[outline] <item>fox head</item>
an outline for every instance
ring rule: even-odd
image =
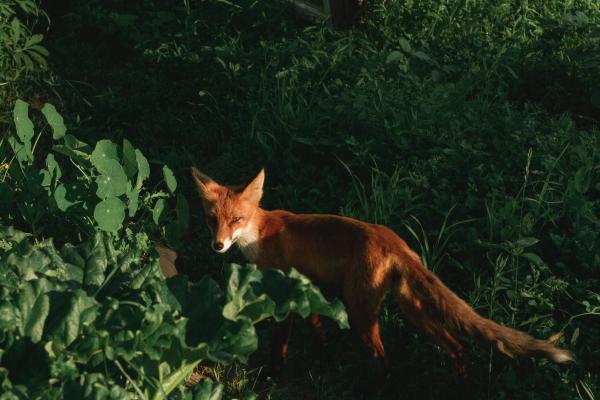
[[[193,167],[191,171],[202,201],[205,214],[206,222],[213,236],[212,243],[213,250],[219,253],[225,253],[236,241],[247,241],[253,234],[253,218],[259,207],[259,203],[262,197],[265,173],[263,168],[258,174],[247,186],[226,186],[218,183],[205,174]]]

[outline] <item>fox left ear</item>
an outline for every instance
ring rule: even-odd
[[[213,180],[208,176],[198,170],[194,167],[192,167],[191,172],[198,189],[201,198],[209,202],[214,200],[214,195],[212,189],[219,185]]]
[[[242,192],[241,197],[253,203],[258,204],[262,198],[263,192],[263,187],[265,176],[264,169],[261,169],[257,176],[246,186]]]

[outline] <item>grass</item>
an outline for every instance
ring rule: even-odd
[[[193,164],[225,183],[243,182],[265,165],[267,173],[265,207],[315,212],[334,212],[388,225],[413,245],[445,282],[484,315],[544,338],[564,329],[563,344],[576,352],[578,363],[566,368],[539,361],[506,359],[488,349],[472,349],[470,369],[475,392],[488,399],[594,398],[599,386],[599,349],[600,270],[600,103],[600,7],[595,0],[459,2],[432,0],[368,3],[366,21],[349,31],[337,32],[324,25],[304,25],[284,3],[184,1],[168,6],[155,2],[74,1],[48,6],[52,22],[44,45],[50,50],[48,83],[25,86],[21,92],[52,99],[79,138],[100,131],[116,141],[126,137],[154,161],[170,164],[189,196],[194,223],[180,252],[180,269],[195,277],[208,273],[217,275],[225,261],[241,261],[241,254],[214,255],[210,252],[208,235],[191,182],[184,179]],[[264,326],[262,348],[248,366],[235,365],[216,372],[230,397],[253,390],[265,398],[451,398],[455,392],[450,360],[433,344],[404,321],[391,300],[382,311],[383,338],[394,372],[386,385],[373,388],[368,359],[353,336],[335,332],[319,363],[310,355],[308,331],[298,322],[292,341],[290,363],[283,378],[273,379],[266,370],[268,326]]]

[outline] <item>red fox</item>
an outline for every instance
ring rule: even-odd
[[[479,315],[452,291],[432,272],[424,267],[420,258],[400,237],[387,227],[363,222],[342,216],[319,214],[297,214],[281,210],[267,211],[259,207],[265,175],[263,169],[247,186],[227,186],[219,184],[193,167],[192,174],[202,199],[207,224],[212,233],[212,248],[219,253],[227,252],[233,244],[237,245],[249,262],[256,263],[259,269],[276,268],[286,271],[292,266],[316,283],[334,284],[342,291],[351,326],[382,369],[387,367],[384,348],[379,332],[378,313],[386,292],[393,292],[405,316],[449,353],[459,377],[466,379],[466,367],[463,346],[458,338],[471,337],[481,344],[490,344],[509,357],[544,357],[560,364],[574,360],[571,352],[554,346],[558,334],[548,340],[536,339],[526,333],[500,325]],[[273,337],[273,364],[282,363],[287,354],[287,345],[291,331],[291,318],[277,327]],[[319,337],[320,321],[317,315],[311,315],[310,320]]]

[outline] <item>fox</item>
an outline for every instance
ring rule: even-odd
[[[559,364],[575,361],[572,352],[555,346],[560,333],[546,340],[537,339],[524,332],[503,326],[480,315],[441,281],[436,274],[425,267],[421,259],[400,236],[386,226],[364,222],[344,216],[327,214],[298,214],[283,210],[266,210],[260,207],[265,177],[264,168],[246,185],[222,185],[192,166],[191,173],[201,199],[207,225],[212,235],[212,249],[218,253],[225,253],[235,244],[249,262],[256,264],[258,269],[276,268],[286,272],[293,267],[317,284],[324,284],[339,289],[348,314],[351,328],[359,337],[380,370],[386,371],[389,365],[380,335],[378,316],[385,295],[391,291],[405,317],[449,354],[458,377],[462,382],[467,380],[466,360],[464,342],[469,338],[482,345],[491,345],[508,357],[527,357],[546,358]],[[291,326],[291,317],[274,326],[271,347],[271,367],[281,367],[287,357]],[[324,340],[323,325],[318,315],[313,314],[308,318],[317,339]]]

